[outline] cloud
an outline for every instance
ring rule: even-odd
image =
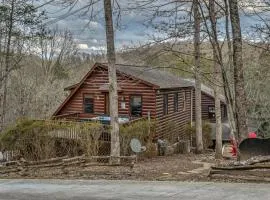
[[[73,36],[78,44],[78,48],[79,48],[83,51],[89,52],[98,51],[105,51],[106,43],[105,26],[103,8],[103,4],[101,0],[100,3],[96,4],[94,8],[95,12],[91,19],[88,11],[83,10],[79,13],[74,14],[61,19],[50,26],[57,26],[61,29],[68,29],[72,32]],[[158,32],[154,29],[150,27],[145,28],[144,24],[147,20],[151,13],[143,13],[139,11],[135,10],[129,10],[121,13],[121,28],[117,29],[115,27],[115,43],[117,49],[121,49],[127,46],[132,45],[144,44],[152,40],[151,36],[162,36],[162,33]],[[57,19],[57,17],[69,12],[68,9],[63,9],[58,5],[53,6],[49,5],[47,9],[49,13],[49,17]],[[256,19],[251,19],[243,15],[241,17],[241,24],[245,32],[248,28]],[[247,10],[251,9],[251,5],[246,2],[261,2],[261,0],[242,0],[242,4],[244,2],[244,6]],[[84,6],[89,1],[82,0],[78,0],[79,4],[74,7],[74,10]],[[124,10],[124,6],[129,6],[130,0],[118,0]],[[224,21],[220,20],[221,25],[221,31],[224,26]],[[159,2],[168,2],[164,0],[157,0],[158,4]]]
[[[96,21],[89,21],[91,22],[86,22],[88,23],[90,28],[97,29],[103,29],[103,26],[99,23]]]
[[[106,51],[106,46],[93,46],[89,48],[89,50],[94,51]]]
[[[264,9],[269,7],[269,5],[268,5],[262,0],[241,0],[239,3],[241,8],[246,12],[249,13],[259,12],[264,10]]]
[[[66,29],[70,30],[73,35],[73,37],[78,44],[78,48],[82,50],[96,51],[105,50],[106,42],[105,27],[103,8],[103,3],[98,3],[100,4],[96,4],[95,9],[94,17],[90,19],[89,13],[84,13],[85,10],[80,13],[78,13],[66,17],[56,21],[55,23],[49,26],[53,27],[57,26],[59,30],[60,29]],[[122,13],[121,23],[122,25],[120,29],[115,29],[115,40],[116,48],[120,49],[133,43],[144,43],[148,40],[146,32],[144,25],[143,27],[144,16],[132,11]],[[63,9],[58,5],[50,5],[46,7],[50,19],[56,19],[60,16],[62,16],[69,12],[73,13],[67,9]],[[88,1],[79,1],[74,10],[84,6]],[[122,1],[120,6],[128,6],[127,1]]]
[[[82,50],[84,49],[88,49],[89,48],[87,44],[77,44],[77,47]]]

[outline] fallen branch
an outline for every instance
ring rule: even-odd
[[[16,166],[21,165],[19,161],[9,161],[1,163],[3,167]]]
[[[270,171],[268,170],[262,170],[264,171],[258,170],[245,170],[241,171],[237,170],[210,170],[208,176],[211,177],[213,175],[217,174],[231,176],[229,175],[234,176],[240,176],[238,175],[246,176],[250,176],[259,177],[270,178],[270,173],[269,173]]]
[[[18,172],[24,170],[21,168],[11,168],[13,169],[0,170],[0,174],[5,174],[13,172]]]
[[[242,162],[246,165],[255,165],[253,164],[261,163],[270,162],[270,156],[261,156],[257,157],[253,157],[244,162]]]
[[[47,168],[61,166],[64,164],[62,161],[58,163],[41,164],[39,165],[26,166],[26,168],[30,169],[37,168]]]
[[[85,155],[81,155],[83,156],[77,156],[75,157],[62,159],[62,160],[64,163],[69,162],[78,161],[84,159],[85,159]]]
[[[68,156],[62,156],[64,157],[59,157],[48,159],[37,161],[25,161],[23,162],[27,165],[35,165],[46,164],[58,162],[62,162],[62,160],[68,158]]]
[[[216,170],[245,170],[260,169],[270,169],[270,165],[245,165],[241,166],[212,166],[211,169]]]
[[[84,161],[86,160],[80,160],[82,161],[79,160],[77,161],[70,162],[68,163],[64,163],[63,166],[67,166],[78,165],[86,162]]]
[[[70,158],[66,156],[37,161],[29,161],[21,160],[21,162],[17,161],[8,162],[3,166],[0,169],[0,174],[5,174],[13,172],[18,172],[22,171],[26,172],[32,172],[37,169],[48,168],[62,168],[62,169],[69,166],[78,166],[82,167],[93,166],[130,166],[131,168],[132,169],[136,160],[136,156],[120,156],[116,158],[118,158],[127,160],[130,162],[124,162],[121,164],[113,165],[109,163],[109,159],[112,157],[110,156],[93,156],[85,157],[85,155],[81,155],[83,156],[78,156]],[[107,163],[98,162],[97,159],[107,159],[108,161]]]

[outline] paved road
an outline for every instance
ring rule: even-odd
[[[65,181],[61,180],[0,180],[0,200],[51,200],[69,200],[71,199],[78,200],[132,200],[136,199],[145,200],[162,200],[167,199],[176,200],[266,200],[270,199],[270,185],[264,184],[245,184],[223,183],[213,183],[169,182],[155,182],[121,181],[101,181],[69,180]]]

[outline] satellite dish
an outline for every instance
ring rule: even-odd
[[[132,140],[131,138],[130,144],[131,150],[136,153],[138,153],[142,151],[142,147],[141,143],[137,138],[133,138]]]

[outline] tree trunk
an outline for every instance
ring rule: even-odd
[[[221,68],[219,64],[218,63],[218,59],[217,50],[216,52],[217,47],[216,47],[214,48],[213,49],[214,69],[213,81],[215,85],[214,84],[215,104],[215,110],[216,130],[216,135],[215,158],[217,159],[221,159],[222,157],[222,129],[221,110],[221,105],[220,101],[221,87],[220,85],[222,84],[221,77]],[[215,0],[209,0],[209,12],[211,20],[212,26],[212,34],[214,38],[213,44],[211,45],[219,45],[215,43],[217,39],[216,36],[216,23],[215,4]]]
[[[109,80],[109,89],[110,107],[111,127],[112,125],[111,134],[111,155],[112,159],[110,160],[111,164],[117,164],[121,161],[119,160],[120,152],[119,133],[118,112],[118,100],[117,87],[116,66],[115,64],[116,60],[115,56],[114,37],[113,23],[112,14],[112,9],[111,0],[104,0],[105,21],[106,25],[106,29],[107,51],[108,66]]]
[[[230,0],[229,2],[230,12],[230,16],[232,29],[233,45],[233,54],[234,76],[234,80],[235,100],[236,122],[237,138],[239,142],[244,138],[247,136],[248,129],[247,128],[247,105],[244,81],[244,74],[242,54],[242,39],[239,14],[238,8],[238,4],[237,0]]]
[[[235,96],[234,91],[229,88],[234,88],[234,82],[230,75],[229,77],[229,82],[227,78],[227,85],[225,89],[225,93],[228,100],[227,105],[228,120],[230,125],[231,131],[231,135],[234,140],[235,140],[236,134],[237,130],[236,132],[235,109]],[[230,33],[229,22],[229,11],[228,0],[224,0],[225,12],[225,22],[226,34],[228,50],[229,61],[228,62],[228,68],[223,70],[224,76],[227,77],[228,77],[227,73],[233,74],[234,69],[233,68],[232,48]]]
[[[216,135],[215,158],[217,159],[221,159],[222,157],[222,124],[221,113],[221,109],[220,96],[221,92],[219,84],[221,83],[219,76],[220,76],[220,66],[216,63],[218,62],[214,61],[215,68],[214,69],[216,77],[216,82],[217,82],[214,87],[215,103],[215,111],[216,129]]]
[[[196,133],[196,152],[200,154],[203,150],[202,129],[201,107],[201,84],[200,63],[200,20],[199,5],[199,1],[197,0],[193,0],[194,23],[194,46],[195,54],[194,52],[195,58],[195,105],[195,109]]]
[[[229,21],[229,16],[230,18],[228,3],[229,0],[224,0],[225,12],[225,24],[226,34],[228,50],[228,59],[229,57],[228,65],[228,69],[227,69],[229,72],[234,70],[233,68],[232,47],[230,34]]]
[[[4,66],[4,73],[3,86],[2,105],[0,124],[0,130],[2,130],[4,128],[5,124],[6,113],[7,105],[7,88],[8,80],[9,74],[8,76],[10,65],[10,61],[11,41],[13,29],[13,20],[15,1],[13,0],[11,3],[11,8],[9,18],[8,24],[9,22],[8,29],[7,42],[5,59]]]

